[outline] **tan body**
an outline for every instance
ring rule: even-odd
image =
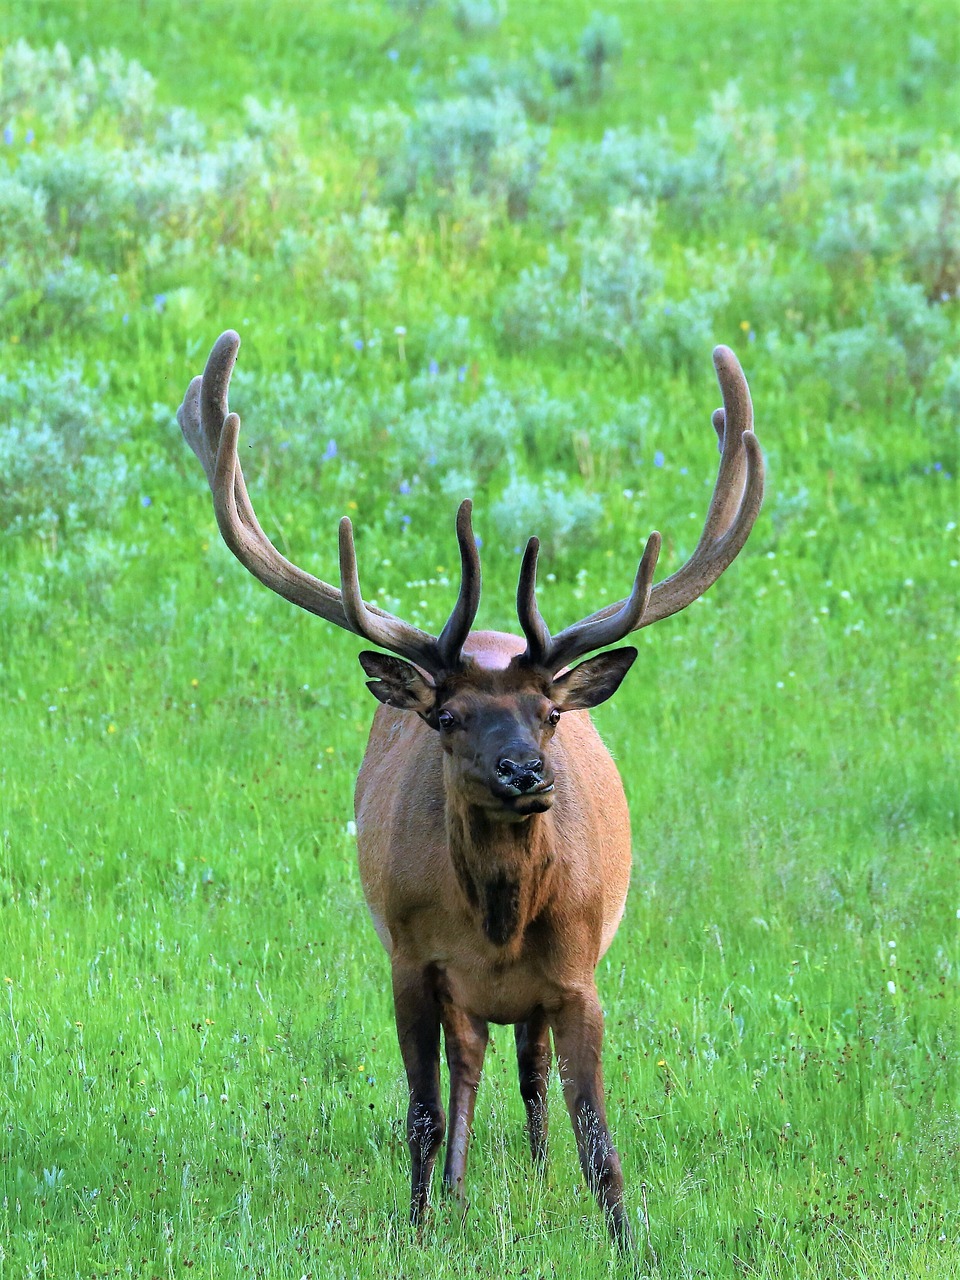
[[[319,580],[286,559],[267,538],[253,510],[236,450],[241,420],[228,409],[227,392],[240,338],[227,330],[211,351],[203,376],[192,381],[177,416],[185,437],[205,469],[222,537],[237,557],[264,585],[299,606],[387,651],[359,653],[368,688],[380,702],[355,790],[360,874],[377,933],[389,954],[397,1033],[409,1087],[407,1137],[411,1160],[411,1221],[419,1225],[427,1207],[433,1165],[446,1135],[443,1185],[456,1196],[462,1193],[476,1095],[491,1021],[515,1025],[519,1083],[534,1161],[546,1159],[548,1077],[554,1050],[584,1176],[604,1212],[611,1235],[624,1250],[632,1244],[620,1162],[606,1121],[601,1061],[604,1024],[593,975],[623,916],[631,863],[629,817],[619,774],[589,719],[589,710],[613,696],[638,655],[634,647],[610,649],[632,632],[683,610],[720,576],[741,550],[761,509],[764,461],[752,425],[750,393],[735,355],[723,346],[713,352],[725,406],[712,415],[722,457],[699,545],[684,566],[654,586],[660,535],[650,534],[629,596],[551,635],[536,602],[537,539],[530,538],[522,559],[516,610],[524,638],[471,630],[480,603],[480,562],[468,501],[461,504],[456,523],[461,565],[460,594],[446,624],[436,638],[362,599],[351,522],[339,524],[340,588]],[[440,1093],[441,1034],[450,1074],[449,1132]]]
[[[553,808],[517,824],[499,824],[498,838],[478,854],[479,872],[517,874],[524,880],[524,909],[517,937],[506,947],[491,944],[480,926],[479,913],[461,884],[450,853],[443,755],[437,734],[415,715],[382,705],[376,713],[356,788],[357,836],[361,881],[378,936],[389,954],[399,953],[412,964],[436,966],[448,984],[453,1001],[466,1012],[485,1021],[513,1024],[527,1019],[539,1005],[551,1014],[571,989],[593,985],[593,970],[613,939],[624,910],[631,865],[629,816],[619,773],[585,710],[563,715],[550,748],[557,783]],[[483,666],[506,668],[510,658],[524,650],[522,639],[485,631],[468,637],[464,654],[483,658]]]

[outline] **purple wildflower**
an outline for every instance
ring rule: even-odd
[[[400,482],[398,487],[399,493],[405,495],[409,494],[411,490],[410,482],[405,479]]]
[[[158,293],[154,299],[154,307],[157,314],[162,314],[166,306],[167,298],[164,293]]]
[[[336,458],[338,454],[338,447],[334,439],[330,439],[322,456],[322,460],[327,461]]]
[[[411,516],[408,514],[403,514],[401,517],[401,523],[404,527],[408,526],[411,522]]]
[[[14,140],[14,131],[11,125],[7,125],[3,131],[3,137],[5,144],[9,146],[13,144]]]
[[[466,377],[467,371],[467,365],[463,365],[458,368],[457,377],[459,382],[464,382]]]
[[[353,342],[354,349],[358,352],[364,350],[364,341],[360,338],[356,338]]]
[[[428,369],[430,376],[436,376],[439,372],[439,367],[438,363],[434,358],[429,361]]]
[[[25,137],[25,143],[28,145],[32,145],[35,139],[34,130],[30,128],[26,130]]]
[[[145,495],[141,497],[141,506],[148,509],[152,504],[152,498]]]
[[[655,467],[662,468],[665,464],[665,458],[664,453],[660,450],[656,450],[653,461]]]

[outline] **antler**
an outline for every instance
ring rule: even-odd
[[[461,587],[452,613],[438,639],[376,606],[364,603],[360,592],[351,521],[345,517],[340,526],[341,586],[339,590],[294,565],[275,548],[262,529],[251,504],[237,453],[240,418],[228,410],[228,387],[240,345],[239,335],[228,329],[214,343],[203,374],[191,381],[177,416],[184,437],[203,465],[212,493],[217,522],[224,541],[241,563],[266,586],[301,608],[416,663],[435,678],[459,665],[461,649],[478,610],[481,586],[479,555],[472,530],[470,501],[462,503],[456,520],[461,560]]]
[[[654,533],[649,537],[630,597],[607,606],[552,638],[536,605],[535,582],[538,542],[531,538],[523,558],[517,601],[519,620],[528,644],[522,661],[556,671],[591,650],[618,642],[631,632],[679,612],[705,592],[730,565],[744,545],[758,515],[763,498],[764,476],[763,455],[753,429],[753,410],[748,385],[735,354],[726,346],[716,346],[713,356],[724,407],[715,411],[712,420],[719,439],[721,458],[717,479],[701,537],[691,558],[674,574],[650,589],[660,545],[660,534]]]

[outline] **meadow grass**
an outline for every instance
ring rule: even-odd
[[[242,460],[264,527],[299,564],[335,578],[335,520],[354,516],[365,592],[424,626],[439,626],[450,605],[456,499],[473,494],[486,576],[480,624],[513,629],[518,539],[540,532],[550,549],[540,603],[554,628],[625,592],[648,529],[663,530],[665,573],[693,550],[716,469],[710,345],[725,340],[742,355],[769,464],[768,501],[744,554],[701,603],[638,636],[639,663],[597,722],[620,764],[633,817],[634,883],[619,935],[600,967],[608,1106],[639,1234],[648,1230],[662,1276],[941,1277],[960,1275],[960,919],[956,770],[956,423],[960,410],[960,161],[947,132],[960,104],[954,6],[606,4],[623,40],[597,82],[577,51],[594,5],[511,3],[492,27],[472,34],[450,5],[203,3],[37,0],[6,11],[0,128],[0,521],[0,1276],[595,1276],[624,1273],[580,1176],[557,1081],[551,1081],[551,1159],[544,1175],[529,1170],[509,1028],[495,1029],[479,1099],[466,1214],[437,1198],[421,1243],[409,1236],[406,1089],[394,1034],[387,962],[368,920],[355,865],[351,792],[372,712],[351,637],[291,609],[247,577],[219,541],[205,484],[172,416],[219,330],[235,326],[244,338],[231,403],[243,414]]]

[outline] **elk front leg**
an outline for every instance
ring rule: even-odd
[[[443,1006],[441,1015],[450,1080],[450,1123],[443,1178],[444,1189],[463,1200],[466,1165],[476,1099],[488,1038],[488,1025],[484,1020],[470,1016],[460,1009],[448,1004]]]
[[[555,1045],[565,1100],[573,1125],[581,1167],[587,1182],[603,1209],[610,1234],[623,1251],[632,1249],[632,1237],[623,1202],[623,1179],[620,1161],[607,1125],[605,1113],[601,1057],[603,1030],[603,1016],[595,990],[572,993],[552,1017]]]
[[[547,1159],[547,1088],[551,1059],[550,1032],[546,1015],[541,1007],[526,1021],[516,1024],[515,1031],[520,1091],[527,1115],[527,1128],[532,1156],[535,1163],[541,1166]]]
[[[395,959],[393,966],[393,990],[397,1031],[409,1089],[409,1103],[407,1117],[407,1137],[411,1158],[411,1223],[419,1227],[428,1202],[431,1173],[445,1132],[445,1118],[440,1095],[439,1059],[440,1009],[431,972],[417,967],[404,965]]]

